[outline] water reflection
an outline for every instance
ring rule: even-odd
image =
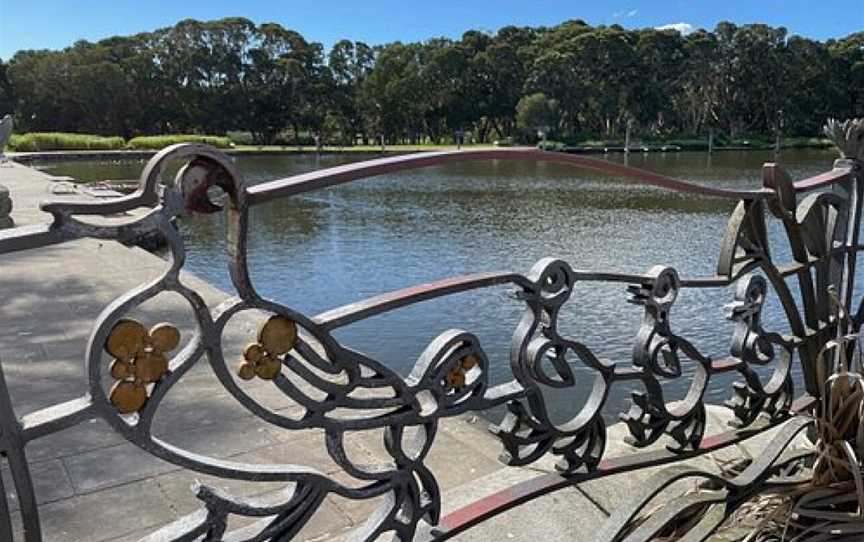
[[[527,271],[538,259],[554,255],[584,269],[642,272],[657,264],[674,266],[682,276],[714,274],[719,245],[733,202],[678,194],[560,165],[493,161],[455,164],[365,180],[254,208],[249,246],[252,277],[262,294],[309,314],[391,290],[454,275],[480,271]],[[430,340],[449,328],[464,328],[478,335],[491,360],[493,380],[502,381],[509,376],[508,341],[523,308],[503,287],[465,293],[394,311],[337,331],[337,338],[406,374]],[[639,308],[627,303],[626,286],[621,284],[581,283],[561,315],[561,334],[585,343],[599,356],[627,365],[641,314]],[[633,154],[606,157],[674,177],[725,188],[758,187],[762,162],[774,159],[771,152],[724,152],[709,156],[705,153]],[[731,289],[684,289],[672,310],[671,321],[677,333],[693,341],[704,354],[726,356],[732,326],[722,318],[721,307],[733,299]],[[227,290],[232,289],[227,270],[222,215],[183,220],[182,227],[189,248],[188,269]],[[250,184],[351,161],[353,156],[238,157],[238,165]],[[143,164],[71,162],[50,165],[52,172],[88,180],[136,177]],[[830,168],[833,154],[819,151],[784,152],[780,161],[794,177],[809,176]],[[554,393],[559,420],[577,411],[591,385],[591,372],[577,365],[578,387]],[[769,295],[766,305],[765,329],[785,331],[785,321],[775,296]],[[709,399],[716,403],[728,398],[734,374],[716,377],[709,389]],[[693,368],[687,366],[684,377],[663,386],[671,398],[681,398],[686,391]],[[611,416],[627,407],[628,388],[616,388],[605,412]],[[783,232],[775,223],[769,227],[776,257],[788,256]]]

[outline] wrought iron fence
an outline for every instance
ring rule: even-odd
[[[0,231],[0,254],[88,237],[129,242],[144,234],[160,234],[168,243],[168,260],[161,276],[112,301],[94,323],[86,354],[89,385],[79,398],[17,418],[0,372],[0,446],[11,469],[28,542],[41,541],[40,520],[25,452],[28,443],[93,418],[101,418],[128,441],[162,460],[202,473],[232,479],[284,482],[282,502],[263,505],[199,486],[200,510],[157,531],[149,540],[225,540],[229,516],[262,517],[249,540],[288,540],[303,527],[329,493],[359,500],[384,496],[381,506],[353,536],[368,541],[389,533],[401,540],[424,538],[445,539],[516,504],[577,482],[648,466],[674,462],[724,447],[780,423],[811,407],[820,390],[813,365],[824,344],[849,327],[829,309],[831,288],[847,306],[852,306],[862,199],[861,122],[834,128],[846,155],[823,175],[794,182],[774,163],[764,166],[762,189],[729,190],[685,182],[603,160],[522,148],[431,153],[376,159],[247,187],[233,161],[213,148],[189,143],[167,148],[148,161],[136,193],[106,202],[48,202],[42,207],[53,215],[53,223]],[[408,288],[311,316],[258,295],[246,265],[250,209],[259,204],[381,174],[468,160],[547,161],[596,170],[670,190],[738,201],[721,245],[715,276],[682,278],[672,267],[657,266],[640,275],[582,271],[558,259],[543,259],[526,273],[481,273]],[[150,423],[167,393],[196,363],[208,363],[226,391],[254,415],[284,430],[322,429],[328,453],[348,475],[364,482],[352,488],[321,472],[300,466],[258,466],[202,457],[154,437]],[[427,346],[407,378],[333,338],[335,329],[402,307],[446,295],[504,284],[514,285],[525,308],[510,346],[511,380],[496,386],[488,382],[489,359],[476,336],[464,330],[446,330]],[[559,473],[543,475],[441,517],[441,493],[434,475],[424,464],[441,419],[505,404],[506,416],[491,428],[503,446],[502,460],[511,465],[527,465],[550,453],[558,457]],[[576,338],[562,336],[557,327],[558,314],[578,282],[619,282],[643,315],[629,363],[603,361]],[[186,252],[175,218],[193,213],[225,213],[231,275],[237,295],[213,310],[179,278]],[[719,288],[738,284],[727,310],[734,329],[728,354],[705,353],[696,343],[676,332],[671,309],[684,288]],[[671,444],[660,450],[604,459],[607,434],[601,411],[612,389],[624,382],[639,383],[629,411],[623,414],[634,447],[645,447],[667,434]],[[160,292],[176,292],[193,308],[198,331],[181,346],[178,329],[167,323],[148,328],[126,314]],[[543,389],[573,387],[576,378],[570,364],[574,359],[595,374],[590,398],[570,422],[553,423]],[[705,391],[714,374],[736,372],[742,380],[729,392],[737,426],[722,434],[706,436]],[[721,480],[728,492],[742,491],[764,481],[789,461],[777,461],[787,442],[807,424],[803,418],[788,424],[778,443],[736,479]],[[222,351],[222,335],[231,318],[252,308],[269,313],[235,368]],[[356,464],[346,452],[345,437],[349,432],[382,429],[390,462],[370,467]],[[304,408],[301,417],[290,417],[266,407],[243,390],[245,381],[264,379]],[[648,498],[684,472],[679,469],[656,484],[637,505],[616,512],[598,539],[613,540]],[[781,222],[791,248],[792,262],[775,262],[767,235],[766,219]],[[764,330],[759,314],[770,292],[780,299],[789,330]],[[108,215],[143,207],[149,211],[123,223],[98,224],[81,218],[87,215]],[[689,391],[681,401],[666,401],[661,381],[689,378]],[[13,530],[5,491],[0,503],[0,540],[12,540]],[[806,387],[796,398],[789,369],[795,362],[802,364]],[[185,162],[173,182],[159,182],[167,163]],[[706,531],[722,521],[723,514],[707,516],[699,527]],[[632,536],[649,539],[661,516]],[[223,206],[211,196],[216,187],[228,195]],[[864,315],[860,308],[848,324],[857,329]],[[797,282],[802,303],[796,303],[789,280]],[[759,365],[773,368],[770,378],[759,378]],[[695,372],[685,377],[682,364],[691,364]]]

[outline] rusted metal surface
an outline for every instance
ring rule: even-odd
[[[41,541],[40,522],[24,451],[27,443],[93,418],[104,419],[127,441],[164,461],[209,475],[233,479],[285,482],[281,501],[264,503],[232,497],[201,485],[196,490],[202,509],[152,534],[149,541],[222,540],[231,516],[258,517],[256,540],[289,540],[308,522],[329,493],[357,501],[384,496],[383,503],[353,535],[357,540],[373,540],[387,533],[410,541],[424,524],[433,538],[445,538],[520,502],[579,481],[691,457],[725,446],[789,419],[818,393],[813,368],[817,351],[839,331],[826,306],[829,285],[851,303],[861,214],[862,163],[851,159],[839,160],[831,173],[794,183],[774,164],[765,165],[762,189],[739,192],[698,185],[604,161],[527,149],[430,153],[373,160],[247,187],[232,160],[204,145],[188,144],[166,148],[148,161],[136,192],[107,202],[47,202],[43,208],[54,216],[51,225],[0,231],[0,253],[44,246],[82,237],[127,241],[148,233],[162,235],[170,257],[162,275],[112,301],[93,325],[86,356],[89,385],[80,398],[16,418],[0,373],[0,446],[10,465],[28,542]],[[681,278],[672,267],[655,266],[640,274],[578,270],[559,259],[543,259],[526,273],[481,273],[408,288],[311,317],[258,294],[246,266],[250,208],[257,204],[375,175],[460,161],[497,159],[551,161],[596,170],[676,191],[739,200],[721,245],[715,277]],[[349,486],[315,469],[296,465],[251,465],[202,456],[163,442],[151,434],[151,422],[164,397],[197,363],[208,363],[225,390],[255,416],[286,431],[316,429],[325,432],[327,453],[357,485]],[[336,341],[331,331],[391,310],[438,297],[504,284],[512,285],[525,311],[511,338],[509,382],[492,386],[488,379],[490,360],[475,334],[457,329],[444,331],[427,346],[406,378],[374,359]],[[549,454],[557,457],[560,474],[540,477],[441,519],[441,489],[425,462],[441,419],[506,404],[507,415],[490,429],[502,442],[504,463],[525,466]],[[630,361],[603,361],[576,338],[564,336],[557,327],[559,310],[569,301],[576,282],[617,282],[642,316]],[[213,310],[178,278],[186,254],[176,218],[195,213],[225,213],[234,297]],[[674,302],[683,288],[722,288],[735,282],[736,289],[726,310],[732,329],[729,352],[703,352],[695,341],[675,331]],[[629,411],[621,414],[636,448],[667,438],[665,450],[612,459],[604,458],[608,431],[601,412],[612,387],[636,384]],[[181,339],[172,325],[146,328],[127,319],[128,312],[162,292],[175,292],[187,301],[198,325],[195,334]],[[729,394],[738,429],[707,437],[704,392],[715,374],[733,371],[742,378]],[[593,373],[593,388],[582,409],[566,423],[554,423],[543,390],[575,386],[574,362]],[[221,342],[227,325],[239,313],[255,309],[266,313],[257,337],[251,337],[242,359],[226,359]],[[359,466],[346,451],[346,436],[353,431],[382,430],[389,463]],[[294,418],[261,404],[244,388],[249,379],[265,379],[305,410]],[[775,262],[766,231],[769,218],[782,224],[791,245],[792,262]],[[744,478],[723,481],[726,493],[762,483],[777,471],[776,453]],[[765,329],[759,314],[768,295],[778,295],[789,329]],[[88,215],[112,215],[143,206],[151,209],[135,218],[103,224],[80,219]],[[803,366],[807,386],[795,404],[790,369],[794,362]],[[675,380],[690,382],[683,400],[667,401],[662,384]],[[603,532],[613,539],[642,505],[639,501]],[[160,183],[160,174],[169,162],[185,162],[173,182]],[[0,535],[10,534],[6,499],[0,499]],[[227,195],[224,205],[210,199],[216,187]],[[800,287],[801,306],[794,299],[790,278]],[[772,367],[770,377],[759,377],[758,366]],[[115,379],[115,390],[105,389],[106,374]],[[670,483],[666,478],[655,485],[657,492]],[[804,422],[790,422],[799,431]]]

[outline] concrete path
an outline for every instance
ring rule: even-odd
[[[111,300],[160,272],[166,262],[143,250],[105,241],[81,240],[41,249],[3,255],[0,272],[0,354],[16,412],[19,416],[81,395],[86,388],[83,359],[86,342],[95,318]],[[255,495],[277,489],[277,484],[227,481],[198,474],[151,457],[112,432],[102,421],[91,421],[34,442],[28,450],[46,541],[88,542],[137,540],[160,526],[199,508],[189,486],[197,480],[237,495]],[[349,480],[327,454],[320,431],[287,432],[256,419],[224,391],[205,363],[199,363],[166,398],[154,422],[155,433],[166,441],[205,455],[247,462],[300,464],[316,468],[343,480]],[[619,502],[634,491],[649,472],[607,478],[564,490],[522,506],[458,537],[462,540],[529,540],[541,533],[545,541],[585,540]],[[499,446],[476,417],[466,417],[443,422],[428,462],[445,491],[445,512],[551,468],[551,461],[527,469],[505,468],[497,459]],[[9,188],[14,204],[13,216],[18,226],[48,221],[36,205],[49,194],[50,179],[41,172],[16,164],[0,167],[0,182]],[[339,539],[353,527],[363,522],[378,502],[359,502],[329,497],[297,539],[302,540]],[[132,316],[149,323],[166,320],[177,324],[184,337],[192,332],[191,314],[180,298],[162,294]],[[386,458],[379,432],[355,438],[351,452],[370,463]],[[288,412],[298,407],[263,381],[255,389],[256,398],[273,408]],[[241,322],[226,339],[226,352],[239,352],[259,323],[249,320]],[[228,295],[188,273],[183,280],[202,294],[211,307]],[[619,440],[625,429],[613,426],[610,456],[633,451]],[[712,410],[711,431],[720,431],[728,416],[723,409]],[[759,454],[759,442],[744,448],[721,453],[720,457],[735,453]],[[713,458],[697,459],[705,468],[717,468]]]

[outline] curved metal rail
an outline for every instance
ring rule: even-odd
[[[202,487],[197,490],[203,509],[153,534],[154,540],[219,539],[231,516],[265,517],[258,525],[259,539],[288,540],[306,524],[329,493],[356,500],[385,496],[384,503],[354,535],[367,541],[389,532],[406,541],[415,537],[421,524],[431,525],[430,537],[445,538],[517,504],[578,481],[699,455],[730,444],[785,421],[820,393],[812,368],[817,352],[843,325],[827,310],[829,285],[851,303],[860,224],[862,176],[859,162],[839,160],[831,172],[794,183],[774,164],[764,166],[762,188],[748,191],[728,190],[695,184],[602,160],[524,148],[432,153],[393,157],[346,165],[247,187],[234,163],[214,148],[194,144],[169,147],[149,160],[136,193],[108,202],[47,202],[43,208],[55,217],[50,225],[0,232],[0,254],[89,236],[128,242],[145,233],[166,238],[170,258],[162,275],[113,301],[94,324],[85,359],[90,384],[80,398],[17,419],[9,406],[0,409],[0,447],[11,464],[28,542],[41,540],[39,517],[23,452],[26,443],[96,417],[106,420],[125,439],[160,459],[206,474],[235,479],[281,481],[287,484],[279,504],[247,502]],[[654,266],[641,275],[574,270],[564,261],[544,258],[526,273],[483,273],[448,279],[384,294],[310,317],[258,294],[246,266],[251,206],[372,176],[458,162],[501,159],[555,162],[590,169],[691,195],[739,200],[719,250],[716,276],[683,278],[671,267]],[[317,429],[325,433],[328,454],[360,487],[347,486],[325,473],[294,465],[249,465],[198,455],[161,441],[151,433],[151,421],[165,395],[204,357],[227,392],[254,415],[284,430]],[[462,330],[445,330],[429,344],[406,379],[376,360],[346,347],[333,337],[332,331],[382,313],[443,296],[504,284],[512,285],[525,311],[512,336],[509,361],[512,379],[494,387],[488,380],[489,359],[476,335]],[[441,419],[506,403],[508,413],[491,429],[502,444],[507,465],[527,465],[550,453],[559,458],[560,474],[542,476],[441,518],[441,493],[434,475],[424,463]],[[577,339],[560,335],[556,317],[580,280],[620,283],[643,317],[629,364],[603,361]],[[186,254],[175,218],[187,214],[226,212],[230,272],[237,296],[213,309],[178,279]],[[738,287],[727,309],[732,328],[729,352],[714,357],[701,351],[695,341],[675,333],[671,312],[680,289],[734,285]],[[165,290],[186,298],[196,318],[198,332],[180,349],[170,326],[147,329],[125,317],[131,310]],[[612,387],[622,380],[638,384],[630,410],[621,416],[637,449],[666,438],[666,450],[605,459],[606,422],[601,413]],[[714,374],[731,371],[741,375],[729,402],[740,428],[706,437],[705,390]],[[581,411],[566,423],[553,423],[543,390],[574,386],[573,361],[594,374],[593,390]],[[237,315],[253,308],[269,313],[236,373],[228,365],[220,344],[225,327]],[[390,462],[373,468],[353,463],[345,437],[352,431],[382,430]],[[304,409],[304,416],[291,418],[258,402],[245,389],[247,379],[264,379]],[[791,247],[791,262],[774,262],[765,223],[770,216],[782,224]],[[779,297],[790,329],[764,330],[759,314],[769,292]],[[687,396],[678,402],[665,400],[662,382],[690,379]],[[110,215],[142,207],[150,210],[124,222],[100,223],[81,219],[89,215]],[[808,388],[795,403],[790,368],[795,361],[803,364]],[[160,176],[167,162],[186,162],[172,183],[161,184]],[[803,302],[799,307],[786,280],[795,278]],[[209,197],[216,186],[228,196],[224,206]],[[772,367],[771,377],[759,378],[758,366]],[[0,399],[8,398],[0,371]],[[103,385],[107,374],[116,380],[110,390]],[[10,525],[0,517],[0,534]]]
[[[761,190],[743,191],[720,189],[672,178],[649,171],[613,162],[577,155],[519,147],[511,148],[431,152],[389,157],[338,166],[259,184],[249,187],[249,203],[253,205],[279,198],[316,190],[374,176],[440,165],[473,161],[496,160],[514,160],[557,163],[619,176],[629,181],[696,195],[732,199],[761,199],[769,196],[770,192]]]

